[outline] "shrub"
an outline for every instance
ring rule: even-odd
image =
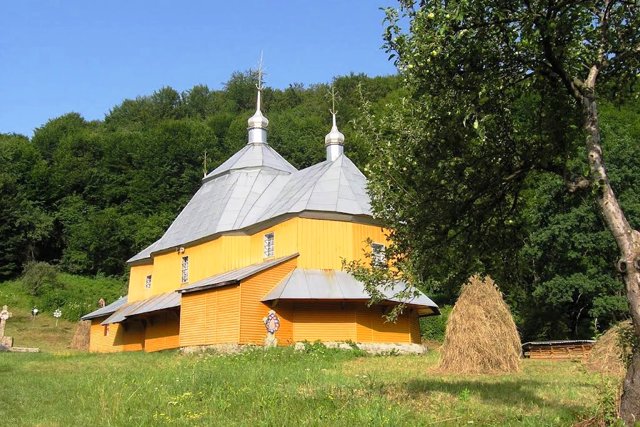
[[[33,296],[39,296],[43,294],[46,288],[50,288],[54,289],[60,286],[60,283],[58,279],[58,271],[56,267],[45,262],[32,262],[34,261],[26,263],[23,270],[22,282],[25,287],[27,293]]]
[[[442,342],[444,340],[447,321],[452,308],[450,305],[445,305],[440,308],[441,316],[432,316],[420,318],[420,329],[422,338],[425,340]]]

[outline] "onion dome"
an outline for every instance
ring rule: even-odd
[[[254,115],[248,119],[248,129],[266,129],[269,123],[268,119],[262,114],[261,109],[261,89],[258,89],[257,100],[257,107],[256,111]]]
[[[333,124],[331,130],[325,137],[325,143],[327,158],[327,160],[332,161],[336,160],[341,154],[342,156],[344,150],[343,147],[345,139],[344,135],[338,130],[336,122],[336,113],[332,111],[333,120]]]

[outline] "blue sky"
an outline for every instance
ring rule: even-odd
[[[222,1],[135,1],[18,0],[4,2],[0,15],[0,133],[21,133],[29,136],[50,119],[72,111],[78,112],[88,119],[102,119],[110,109],[125,99],[148,94],[166,85],[182,91],[203,83],[218,90],[233,72],[255,68],[262,49],[267,72],[266,85],[282,89],[295,81],[306,84],[329,82],[333,76],[360,71],[372,76],[393,74],[395,69],[381,48],[384,16],[379,7],[394,4],[391,0],[280,1],[276,0]]]

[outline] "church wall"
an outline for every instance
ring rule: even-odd
[[[175,348],[179,347],[179,329],[180,325],[179,316],[176,312],[168,311],[163,311],[147,319],[145,334],[145,343],[144,348],[146,352],[151,352]]]
[[[367,245],[367,239],[371,239],[373,243],[379,243],[388,246],[388,241],[385,235],[384,229],[378,226],[354,223],[352,225],[353,238],[352,255],[353,259],[364,260],[363,251],[365,248],[370,252],[370,248],[366,248]]]
[[[131,302],[151,297],[153,294],[153,263],[148,264],[136,265],[131,267],[129,280],[128,301]],[[152,274],[152,288],[145,288],[146,277]]]
[[[242,267],[261,260],[251,261],[249,250],[248,236],[222,236],[213,240],[189,247],[185,247],[183,254],[174,251],[154,256],[152,264],[136,265],[131,267],[129,286],[129,302],[145,299],[155,295],[172,291],[182,286],[181,279],[181,265],[183,256],[189,256],[189,284],[216,274]],[[152,274],[152,285],[150,289],[145,289],[145,279],[148,274]]]
[[[205,291],[182,294],[180,325],[180,338],[179,343],[181,347],[217,344],[238,343],[240,336],[240,290],[238,285],[211,289]]]
[[[249,237],[250,243],[251,263],[258,263],[268,259],[278,258],[290,255],[299,251],[298,244],[298,230],[299,218],[292,218],[290,219],[255,233]],[[274,256],[269,258],[264,258],[264,236],[269,233],[274,233]]]
[[[349,303],[309,301],[309,302],[294,302],[293,325],[293,337],[294,341],[342,341],[351,340],[355,342],[357,337],[356,332],[356,314],[354,309]]]
[[[264,271],[243,281],[240,286],[241,298],[240,323],[240,344],[263,344],[266,334],[266,330],[263,319],[268,313],[271,307],[259,301],[289,273],[296,267],[298,261],[294,258]],[[284,345],[292,341],[291,316],[283,310],[283,316],[279,307],[274,307],[280,321],[280,328],[276,334],[280,345]]]
[[[107,316],[103,317],[91,320],[89,351],[92,352],[118,352],[123,351],[122,340],[123,331],[120,324],[113,324],[105,326],[99,324],[107,318]]]
[[[120,328],[122,331],[121,340],[116,339],[116,343],[121,342],[123,347],[123,351],[139,351],[144,350],[145,338],[145,325],[140,321],[135,320],[133,321],[127,321],[126,324],[120,324]]]
[[[364,303],[357,308],[356,314],[358,326],[357,327],[357,342],[390,343],[403,343],[420,342],[418,318],[415,314],[407,311],[399,316],[396,322],[385,322],[383,315],[386,308],[381,306],[368,307]],[[417,329],[418,331],[417,337],[412,333]]]
[[[210,241],[185,248],[183,253],[173,251],[155,256],[152,263],[131,266],[128,299],[132,302],[177,289],[182,286],[181,279],[181,264],[183,256],[189,256],[189,284],[210,276],[264,261],[264,235],[273,231],[275,238],[275,253],[273,259],[299,252],[298,267],[314,269],[342,269],[341,258],[349,260],[362,258],[365,239],[370,238],[375,242],[386,243],[382,229],[376,226],[340,221],[299,218],[293,218],[260,231],[250,236],[222,236]],[[152,288],[145,288],[146,275],[152,275]]]
[[[319,269],[330,269],[341,270],[341,257],[349,259],[352,257],[354,241],[353,243],[352,223],[341,221],[324,220],[301,218],[299,225],[298,250],[300,253],[298,264],[300,268]]]

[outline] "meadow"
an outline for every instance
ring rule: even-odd
[[[91,354],[66,350],[34,354],[0,353],[0,382],[3,386],[0,413],[4,425],[78,426],[83,425],[113,426],[138,425],[387,425],[494,425],[567,426],[592,417],[604,418],[613,406],[614,380],[586,371],[581,363],[523,360],[521,373],[499,376],[455,376],[437,372],[438,351],[421,356],[366,356],[357,351],[332,350],[314,344],[304,353],[288,348],[267,350],[257,349],[234,355],[210,353],[187,355],[174,351],[157,353]]]

